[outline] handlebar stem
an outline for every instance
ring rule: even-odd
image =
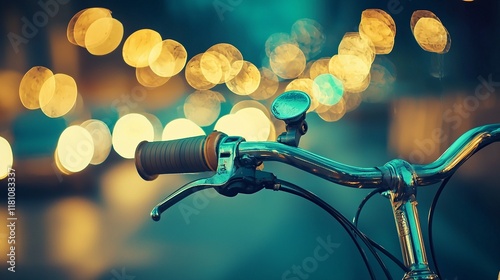
[[[396,159],[389,162],[381,169],[383,172],[383,177],[386,181],[388,189],[383,194],[390,199],[397,229],[402,252],[404,263],[410,270],[404,277],[403,280],[439,279],[438,275],[431,271],[429,267],[423,241],[417,208],[416,192],[417,180],[417,175],[411,164],[401,159]]]

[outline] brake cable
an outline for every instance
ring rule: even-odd
[[[280,184],[280,188],[276,189],[296,195],[306,199],[317,205],[326,211],[340,223],[348,233],[358,249],[363,259],[372,279],[376,279],[373,270],[368,261],[366,253],[364,252],[354,234],[355,234],[362,240],[373,255],[386,275],[387,279],[392,279],[390,273],[378,254],[374,249],[374,247],[367,236],[360,231],[343,215],[337,210],[313,193],[302,188],[292,183],[277,179],[276,183]]]

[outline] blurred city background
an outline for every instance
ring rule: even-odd
[[[363,1],[249,0],[128,1],[22,0],[2,2],[0,12],[0,168],[11,165],[15,172],[0,171],[0,237],[0,279],[114,279],[368,279],[368,273],[350,237],[336,221],[315,205],[284,193],[267,191],[227,198],[210,191],[197,193],[166,212],[160,222],[153,222],[148,213],[156,203],[185,183],[211,174],[165,175],[147,183],[138,176],[133,160],[133,147],[141,140],[157,140],[207,134],[216,129],[232,134],[243,134],[249,140],[275,140],[285,126],[269,114],[268,107],[277,95],[288,89],[306,90],[312,97],[324,96],[307,115],[309,131],[302,139],[300,147],[343,163],[365,167],[379,166],[396,157],[420,164],[434,161],[460,135],[473,127],[500,122],[500,1],[415,1],[407,0]],[[448,183],[437,206],[434,229],[437,257],[443,279],[497,279],[500,268],[500,212],[498,179],[500,144],[493,144],[471,158]],[[369,61],[365,75],[358,69],[351,73],[340,55],[341,40],[359,31],[362,12],[368,9],[382,9],[394,22],[365,28],[368,33],[383,29],[382,40],[388,45],[366,55]],[[265,169],[314,192],[351,219],[361,201],[370,191],[344,188],[281,164],[265,163]],[[360,218],[360,229],[399,258],[401,254],[389,202],[378,195],[369,201]],[[8,178],[15,177],[15,273],[9,272],[9,241]],[[425,28],[413,21],[417,10],[443,24],[430,29],[447,31],[447,41],[426,44]],[[303,274],[286,274],[312,257],[323,241],[334,243],[336,247]],[[438,185],[419,189],[418,200],[424,235],[427,239],[426,214]],[[335,54],[344,71],[344,90],[339,93],[330,74]],[[163,41],[169,52],[143,58],[127,49],[152,48]],[[328,80],[333,97],[318,89],[320,76]],[[169,69],[155,68],[154,63],[161,58],[172,62]],[[403,272],[388,260],[387,265],[397,280]],[[105,29],[107,38],[89,36]],[[355,73],[361,85],[348,85]],[[229,62],[229,71],[220,64],[221,56]],[[146,29],[140,38],[130,37],[136,31]],[[98,6],[92,13],[77,13]],[[41,83],[42,76],[54,84]],[[101,17],[100,25],[89,25]]]

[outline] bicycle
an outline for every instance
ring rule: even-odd
[[[393,278],[376,250],[384,254],[397,264],[404,272],[403,279],[440,279],[437,263],[433,272],[430,267],[425,248],[417,209],[416,188],[442,182],[430,207],[428,226],[431,255],[435,263],[432,235],[432,224],[433,210],[444,187],[456,170],[475,153],[487,145],[500,140],[500,124],[492,124],[474,128],[463,134],[435,161],[425,165],[411,164],[401,159],[394,159],[381,166],[368,168],[345,165],[304,150],[298,147],[300,139],[307,132],[308,128],[305,118],[311,101],[308,95],[300,91],[288,91],[276,98],[271,105],[271,111],[276,118],[286,123],[286,130],[278,137],[276,142],[248,142],[241,137],[227,135],[216,130],[207,136],[200,136],[168,141],[149,142],[143,141],[136,147],[135,162],[138,173],[144,180],[154,180],[159,174],[213,171],[212,177],[199,179],[188,183],[174,192],[154,207],[151,213],[153,220],[158,221],[164,211],[191,194],[204,189],[213,188],[222,195],[231,197],[241,193],[251,194],[264,189],[287,192],[304,198],[316,204],[333,216],[346,230],[360,253],[372,279],[376,279],[375,273],[362,246],[366,247],[374,257],[388,279]],[[362,201],[352,222],[323,200],[314,194],[294,184],[277,178],[273,173],[262,170],[258,167],[265,161],[276,161],[281,162],[343,186],[362,189],[374,189]],[[359,230],[357,224],[360,212],[368,199],[379,192],[390,200],[399,238],[403,261],[402,262]]]

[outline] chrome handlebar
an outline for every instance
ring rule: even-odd
[[[218,154],[217,170],[211,177],[194,181],[174,192],[157,205],[152,212],[153,220],[159,220],[161,213],[180,200],[197,191],[209,187],[213,187],[220,193],[227,196],[233,196],[239,193],[251,193],[272,185],[271,181],[260,179],[259,186],[249,180],[252,176],[257,177],[268,178],[262,172],[254,169],[260,162],[269,161],[275,161],[284,163],[340,185],[357,188],[383,188],[401,193],[396,198],[407,197],[400,192],[415,192],[404,188],[413,188],[437,183],[448,177],[462,164],[475,153],[485,146],[500,140],[500,124],[491,124],[472,129],[465,133],[459,138],[434,162],[422,165],[412,165],[405,161],[397,159],[389,162],[382,166],[365,168],[352,166],[337,162],[297,147],[275,142],[247,142],[241,137],[223,137],[217,146]],[[407,174],[398,174],[403,171]]]
[[[468,131],[458,138],[438,159],[431,163],[423,165],[414,165],[414,169],[417,175],[418,185],[422,186],[437,183],[446,178],[457,169],[475,153],[484,147],[494,142],[500,141],[500,124],[491,124],[474,128]]]
[[[254,158],[260,161],[275,161],[287,164],[332,182],[349,187],[362,188],[375,188],[380,187],[383,181],[383,167],[362,168],[343,164],[323,157],[302,149],[274,142],[240,142],[237,150],[240,157],[244,155]],[[417,186],[423,186],[437,183],[446,178],[475,153],[484,147],[492,143],[500,140],[500,124],[490,124],[472,129],[465,133],[454,142],[438,159],[431,163],[425,164],[412,165],[417,179]]]

